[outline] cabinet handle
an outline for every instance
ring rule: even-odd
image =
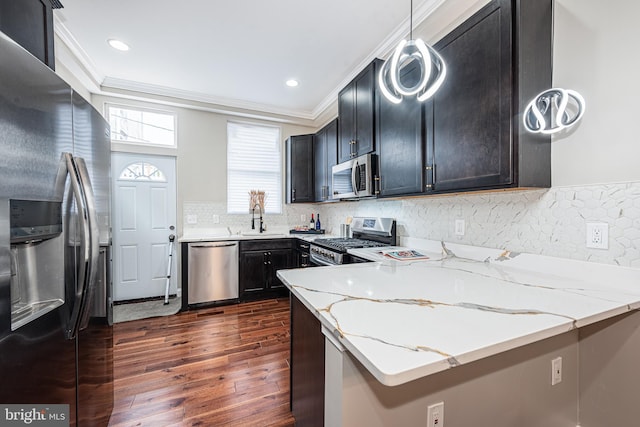
[[[301,244],[300,243],[300,247],[304,249],[309,249],[310,246],[309,245]]]
[[[380,193],[381,183],[381,179],[379,176],[375,176],[374,179],[374,191],[376,195]]]
[[[296,199],[296,189],[293,189],[292,192],[292,201],[295,201]]]
[[[430,184],[426,184],[426,189],[433,189],[435,182],[435,165],[425,166],[426,171],[429,171],[431,174],[431,182]]]

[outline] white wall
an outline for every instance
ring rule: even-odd
[[[626,0],[612,0],[605,2],[590,0],[555,0],[554,86],[576,89],[585,97],[587,106],[582,122],[574,133],[563,138],[556,138],[552,145],[552,185],[570,185],[636,181],[640,180],[638,124],[637,103],[640,98],[640,58],[634,45],[640,38],[640,27],[637,23],[637,18],[640,14],[640,3]]]
[[[177,157],[177,187],[178,233],[182,235],[183,213],[183,205],[196,202],[200,205],[226,206],[227,173],[226,152],[227,141],[226,130],[227,121],[236,120],[280,126],[284,160],[284,139],[290,135],[315,132],[314,128],[289,124],[278,124],[186,108],[155,104],[132,100],[94,95],[91,102],[102,112],[106,103],[112,103],[160,109],[177,113],[178,150],[162,149],[146,150],[156,154],[173,155]],[[140,152],[139,148],[119,144],[111,147],[116,150],[126,150]],[[210,227],[214,224],[200,224]],[[283,160],[283,175],[285,166]],[[218,225],[227,225],[224,222]]]

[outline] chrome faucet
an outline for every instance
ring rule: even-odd
[[[263,224],[263,213],[261,205],[257,203],[253,206],[252,210],[252,214],[251,229],[255,229],[255,211],[256,205],[259,209],[259,215],[260,213],[259,219],[260,223],[259,224],[259,233],[261,233],[264,231]]]

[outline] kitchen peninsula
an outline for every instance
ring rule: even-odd
[[[307,364],[305,356],[296,352],[296,310],[306,310],[318,319],[324,340],[324,423],[328,426],[370,425],[427,425],[427,406],[445,401],[446,426],[576,426],[579,421],[579,393],[580,363],[590,356],[589,343],[582,343],[581,330],[620,315],[633,316],[640,305],[640,270],[592,263],[436,242],[425,242],[419,251],[429,256],[428,260],[398,261],[382,256],[379,249],[357,249],[352,254],[378,262],[306,270],[281,271],[277,274],[292,292],[292,372],[295,377],[296,363]],[[561,382],[552,385],[551,361],[561,358]],[[292,391],[296,386],[296,378],[292,378]]]

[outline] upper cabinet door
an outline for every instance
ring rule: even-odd
[[[338,161],[340,163],[350,160],[353,156],[353,146],[356,136],[356,88],[354,83],[351,83],[340,92],[338,97],[340,125],[339,126]]]
[[[318,202],[331,200],[332,192],[332,168],[337,162],[337,118],[328,124],[315,135],[314,146],[314,167],[315,201]]]
[[[425,107],[427,150],[425,178],[428,191],[445,192],[522,187],[547,187],[551,186],[550,135],[532,135],[522,129],[522,111],[533,96],[552,86],[552,14],[553,0],[494,0],[434,45],[447,64],[447,77],[445,83]]]
[[[314,201],[322,201],[327,200],[327,184],[328,180],[327,167],[327,133],[324,128],[315,135],[314,144],[314,190]]]
[[[55,69],[54,46],[54,32],[52,6],[49,0],[0,0],[0,30],[52,69]]]
[[[356,117],[356,143],[354,149],[355,157],[374,151],[375,100],[376,86],[376,80],[375,76],[376,70],[376,62],[372,62],[359,77],[355,80],[356,90],[356,109],[355,113]]]
[[[286,169],[287,175],[286,179],[287,185],[287,203],[305,203],[314,201],[313,172],[313,143],[314,135],[305,135],[293,136],[287,139],[286,145],[287,155]]]
[[[380,95],[377,99],[378,116],[377,114],[376,143],[378,148],[380,188],[379,196],[394,196],[406,194],[419,193],[423,191],[423,119],[422,104],[414,97],[407,97],[399,104],[394,104]],[[414,64],[405,67],[401,75],[403,83],[407,86],[412,86],[420,79],[420,69]]]
[[[427,163],[431,168],[426,175],[436,191],[460,190],[509,185],[513,182],[512,166],[513,152],[511,133],[512,106],[511,39],[511,23],[509,2],[494,1],[435,45],[447,65],[447,78],[426,109],[427,133],[430,148]]]
[[[339,114],[339,126],[338,161],[340,163],[361,155],[375,151],[374,139],[375,119],[376,112],[375,103],[377,90],[376,73],[379,68],[380,60],[374,60],[352,81],[341,91],[338,98]]]

